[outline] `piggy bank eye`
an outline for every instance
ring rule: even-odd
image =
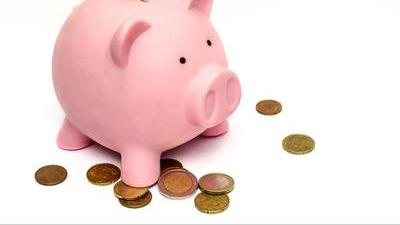
[[[208,38],[207,43],[207,45],[211,47],[212,45],[211,39],[210,41]]]
[[[181,65],[182,64],[186,64],[187,61],[185,57],[181,57],[180,60]]]

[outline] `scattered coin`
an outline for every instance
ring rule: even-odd
[[[144,196],[136,200],[129,200],[119,199],[120,204],[124,206],[124,207],[131,208],[141,208],[147,206],[152,200],[152,195],[150,191],[148,191]]]
[[[111,164],[105,163],[101,163],[103,164],[98,164],[90,168],[87,172],[87,177],[89,181],[93,184],[102,186],[109,185],[119,180],[121,174],[120,169],[116,166]]]
[[[283,140],[283,148],[288,152],[292,154],[300,155],[309,153],[313,151],[315,147],[315,143],[313,139],[310,137],[306,135],[299,134],[295,134],[287,137]]]
[[[198,185],[197,178],[193,174],[188,171],[184,169],[171,169],[162,174],[158,182],[159,191],[163,195],[168,198],[175,199],[185,199],[191,196],[197,191]]]
[[[227,194],[233,191],[234,187],[234,182],[233,178],[225,174],[219,173],[211,173],[213,174],[208,174],[200,178],[199,183],[200,190],[206,193],[211,194],[218,195]]]
[[[268,115],[270,116],[279,114],[282,110],[282,104],[274,100],[265,100],[260,102],[259,102],[256,107],[257,112],[264,115]]]
[[[35,179],[39,184],[47,186],[53,186],[61,183],[66,180],[67,175],[67,171],[64,167],[56,165],[49,165],[41,168],[36,171],[35,175]]]
[[[161,159],[161,171],[162,173],[166,171],[167,170],[179,168],[183,168],[183,167],[182,163],[174,159],[171,159],[167,158],[165,159]]]
[[[201,193],[196,196],[195,201],[195,205],[198,210],[204,213],[211,214],[215,214],[220,213],[226,210],[229,206],[229,197],[226,195],[212,195],[205,193]]]
[[[132,187],[127,185],[121,181],[120,181],[114,185],[114,193],[117,198],[125,200],[132,201],[139,199],[149,192],[149,189],[147,188],[140,188]]]

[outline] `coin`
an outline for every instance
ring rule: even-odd
[[[49,165],[41,168],[36,171],[35,175],[35,179],[39,184],[47,186],[53,186],[62,183],[67,177],[67,171],[64,167],[56,165]]]
[[[102,186],[109,185],[119,180],[121,174],[120,169],[116,166],[111,164],[105,163],[101,163],[103,164],[98,164],[90,168],[87,172],[87,177],[89,181],[93,184]]]
[[[270,116],[279,114],[282,110],[282,104],[274,100],[265,100],[260,102],[259,102],[256,107],[257,112],[264,115],[268,115]]]
[[[161,159],[161,163],[160,161],[161,167],[161,171],[162,173],[166,171],[166,170],[179,168],[183,168],[183,167],[182,163],[174,159],[164,158],[166,159]]]
[[[199,184],[200,190],[206,193],[216,195],[227,194],[233,191],[234,187],[234,182],[233,178],[225,174],[219,173],[212,173],[204,176],[199,179]]]
[[[147,206],[152,200],[152,195],[150,191],[148,191],[144,196],[136,200],[129,200],[119,199],[120,204],[124,206],[124,207],[131,208],[141,208]]]
[[[287,137],[283,140],[283,148],[288,152],[292,154],[300,155],[309,153],[313,151],[315,147],[315,141],[310,137],[306,135],[299,134],[295,134]]]
[[[161,194],[168,198],[175,199],[185,199],[193,195],[196,191],[198,187],[197,178],[193,174],[188,171],[184,169],[171,169],[162,174],[158,182],[158,187]]]
[[[195,201],[195,205],[198,210],[204,213],[211,214],[215,214],[220,213],[224,211],[229,207],[229,203],[230,201],[228,196],[226,195],[212,195],[205,193],[201,193],[196,196]]]
[[[114,185],[114,193],[117,198],[125,200],[129,200],[131,201],[136,200],[142,197],[149,192],[149,189],[147,188],[140,188],[132,187],[127,185],[121,181],[120,181]]]

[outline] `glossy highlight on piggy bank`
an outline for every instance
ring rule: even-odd
[[[55,46],[53,62],[53,80],[57,96],[66,116],[57,139],[58,147],[67,150],[78,150],[87,147],[94,141],[121,154],[122,179],[128,185],[138,187],[150,186],[157,182],[160,174],[160,158],[162,153],[185,143],[200,135],[207,136],[216,136],[226,133],[229,128],[227,119],[234,111],[238,105],[241,97],[241,88],[237,75],[229,69],[221,40],[210,22],[210,16],[213,0],[87,0],[74,9],[62,28]]]

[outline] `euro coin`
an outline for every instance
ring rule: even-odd
[[[200,190],[209,194],[219,195],[223,194],[227,194],[233,191],[234,187],[234,182],[233,178],[225,174],[219,173],[211,173],[213,174],[208,174],[204,176],[199,179],[199,184]]]
[[[90,168],[87,172],[87,177],[89,181],[93,184],[102,186],[109,185],[119,180],[119,179],[121,175],[120,169],[116,166],[111,164],[105,163],[101,164],[98,164]]]
[[[150,191],[148,191],[144,196],[136,200],[129,200],[119,199],[120,204],[125,207],[130,208],[141,208],[147,206],[152,200],[152,195]]]
[[[139,199],[149,192],[149,189],[147,188],[140,188],[132,187],[127,185],[121,181],[120,181],[114,185],[114,193],[116,197],[120,199],[133,201]]]
[[[208,214],[215,214],[220,213],[224,211],[229,207],[229,203],[230,201],[228,196],[226,195],[212,195],[205,193],[201,193],[196,196],[195,201],[195,205],[197,209],[201,212]]]
[[[284,149],[288,152],[292,154],[300,155],[307,154],[313,151],[315,147],[315,141],[310,137],[306,135],[299,134],[295,134],[289,136],[284,139],[282,144]]]
[[[282,104],[274,100],[265,100],[260,102],[259,102],[256,107],[257,112],[258,112],[261,114],[271,116],[279,114],[282,110]]]
[[[188,171],[184,169],[171,169],[162,174],[158,182],[158,187],[161,194],[168,198],[173,199],[185,199],[192,196],[196,192],[198,185],[197,178],[193,174]]]
[[[35,175],[35,179],[39,184],[47,186],[53,186],[62,183],[67,177],[67,171],[64,167],[56,165],[49,165],[41,168],[36,171]]]

